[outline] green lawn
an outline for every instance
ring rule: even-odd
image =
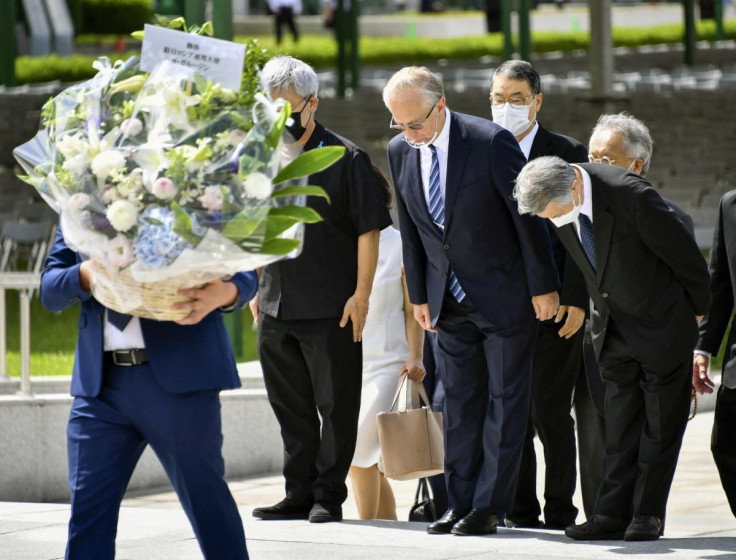
[[[31,303],[31,375],[71,375],[77,331],[78,306],[57,313],[45,310],[36,294]],[[20,374],[19,335],[19,316],[18,293],[10,289],[6,294],[7,356],[7,371],[10,376],[16,377]],[[252,317],[250,311],[246,309],[241,311],[243,323],[243,352],[238,361],[248,361],[257,359],[255,332],[252,328]]]

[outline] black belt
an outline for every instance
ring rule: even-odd
[[[146,349],[130,349],[128,350],[117,350],[105,352],[106,357],[116,366],[133,366],[143,364],[149,362]]]

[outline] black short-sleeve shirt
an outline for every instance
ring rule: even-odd
[[[281,308],[281,317],[286,320],[334,318],[341,318],[346,300],[355,292],[357,281],[357,244],[359,236],[372,230],[385,228],[392,223],[381,188],[374,176],[368,155],[356,145],[315,123],[316,127],[305,146],[305,151],[327,146],[340,145],[346,148],[345,156],[328,168],[308,178],[308,184],[323,187],[330,196],[329,204],[324,198],[309,196],[306,203],[323,217],[323,221],[315,224],[306,224],[302,253],[297,258],[281,261],[264,267],[259,282],[259,310],[276,318]]]

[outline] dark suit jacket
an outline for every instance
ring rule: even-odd
[[[171,393],[183,393],[213,389],[226,389],[240,386],[234,357],[220,312],[212,312],[196,325],[182,326],[170,321],[140,320],[142,332],[152,371],[163,389]],[[66,247],[60,229],[47,259],[41,281],[40,298],[46,308],[53,311],[63,310],[81,302],[79,330],[71,388],[72,396],[96,397],[100,391],[103,374],[103,347],[104,307],[80,287],[79,266],[81,262],[77,253]],[[255,295],[257,280],[254,272],[235,274],[232,279],[238,289],[238,307],[242,306]]]
[[[700,324],[697,349],[709,352],[714,356],[718,353],[723,338],[734,310],[734,303],[736,296],[736,284],[732,271],[736,271],[736,189],[725,194],[720,202],[717,222],[710,256],[711,292],[713,299],[713,306]],[[731,389],[736,389],[736,329],[731,328],[727,343],[721,383]]]
[[[496,124],[484,119],[452,112],[446,125],[450,130],[445,202],[445,227],[442,231],[433,223],[428,211],[421,179],[419,151],[407,145],[402,134],[392,139],[387,149],[402,237],[404,262],[410,298],[413,304],[429,303],[433,324],[437,322],[446,288],[450,265],[470,301],[490,322],[502,328],[530,321],[534,318],[530,297],[556,291],[557,284],[545,225],[539,218],[519,215],[512,193],[516,176],[525,163],[525,159],[512,134]]]
[[[697,326],[694,315],[705,315],[711,303],[708,272],[703,258],[691,234],[666,203],[644,178],[617,167],[597,164],[581,164],[591,177],[594,239],[597,267],[595,272],[585,256],[573,224],[558,229],[560,238],[583,272],[590,296],[595,306],[591,327],[596,356],[600,358],[610,314],[624,338],[633,358],[657,371],[670,369],[688,358],[697,341]]]
[[[566,250],[558,238],[555,226],[550,221],[546,220],[550,236],[555,262],[561,283],[560,298],[560,304],[588,309],[588,297],[584,279],[580,270],[572,260],[566,257]],[[544,156],[556,156],[570,163],[582,163],[588,161],[588,149],[574,138],[550,132],[539,123],[539,127],[535,136],[530,150],[529,161]]]

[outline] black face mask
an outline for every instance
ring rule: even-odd
[[[293,121],[292,125],[287,125],[286,128],[292,136],[297,143],[300,140],[306,131],[306,129],[301,123],[301,115],[304,110],[308,104],[309,100],[311,99],[311,95],[305,99],[304,109],[303,107],[301,111],[296,112],[292,112],[290,116]],[[311,119],[311,113],[310,116]]]

